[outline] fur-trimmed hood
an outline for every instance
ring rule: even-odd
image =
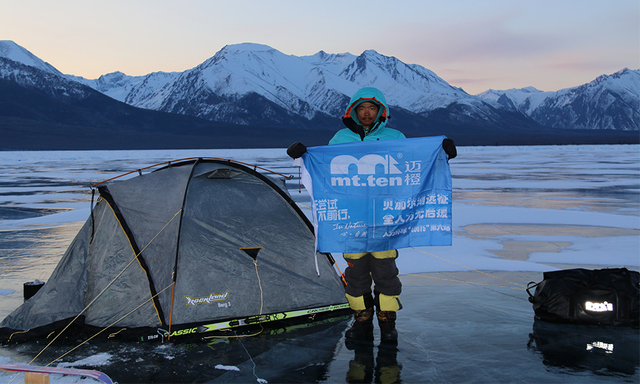
[[[380,132],[385,128],[386,122],[389,117],[389,111],[386,99],[381,91],[376,88],[370,87],[365,87],[356,92],[352,97],[343,117],[343,122],[349,129],[363,138],[366,136],[375,132]],[[379,108],[378,114],[371,128],[368,129],[361,124],[358,120],[355,110],[359,104],[364,102],[371,102],[377,104]]]

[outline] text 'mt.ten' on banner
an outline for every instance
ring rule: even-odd
[[[438,245],[452,245],[452,190],[451,175],[446,154],[442,148],[442,142],[445,136],[430,137],[377,141],[367,141],[309,148],[302,158],[302,181],[312,197],[314,225],[316,230],[317,249],[322,252],[356,253],[382,251],[408,247]]]

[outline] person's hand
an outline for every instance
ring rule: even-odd
[[[287,150],[287,154],[294,159],[296,159],[302,156],[307,150],[306,146],[301,143],[297,142],[290,145]]]
[[[454,159],[457,155],[457,151],[453,140],[447,138],[443,140],[442,145],[444,150],[447,154],[449,159]]]

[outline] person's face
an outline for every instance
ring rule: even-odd
[[[363,126],[368,127],[372,126],[377,116],[379,109],[377,105],[373,103],[369,102],[363,102],[356,107],[356,115],[359,121]]]

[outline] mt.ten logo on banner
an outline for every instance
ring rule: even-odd
[[[331,186],[367,186],[372,187],[377,186],[402,185],[402,177],[373,177],[376,173],[376,169],[379,165],[383,167],[386,175],[393,174],[395,175],[403,173],[397,168],[398,161],[389,155],[383,156],[372,154],[364,156],[358,160],[354,157],[349,155],[341,155],[334,158],[331,162],[331,174],[349,174],[349,167],[354,164],[357,169],[357,174],[351,177],[331,177]],[[365,178],[361,178],[360,175],[370,175]]]

